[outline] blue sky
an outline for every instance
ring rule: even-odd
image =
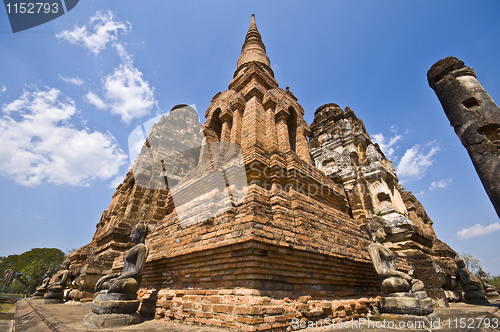
[[[63,250],[75,249],[90,242],[101,214],[110,204],[112,195],[129,168],[127,138],[135,127],[178,104],[195,104],[203,122],[204,112],[217,92],[226,90],[232,77],[253,12],[277,80],[282,88],[288,86],[304,108],[306,121],[311,124],[315,109],[326,103],[337,103],[343,108],[349,106],[363,121],[368,131],[397,167],[400,180],[423,204],[432,220],[438,237],[460,253],[469,253],[479,258],[485,271],[500,276],[499,240],[499,220],[476,174],[466,151],[455,134],[426,78],[427,70],[437,61],[447,56],[456,56],[475,70],[479,81],[494,100],[500,100],[500,1],[490,1],[236,1],[100,1],[82,0],[72,11],[46,24],[15,34],[11,32],[5,10],[0,10],[0,202],[1,212],[0,255],[18,254],[35,247],[57,247]]]

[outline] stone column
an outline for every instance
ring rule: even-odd
[[[229,113],[225,113],[220,117],[221,123],[222,121],[221,137],[220,141],[223,142],[230,142],[231,138],[231,129],[232,117]]]
[[[265,151],[266,142],[265,121],[265,112],[263,107],[256,96],[252,96],[247,102],[243,113],[242,124],[242,131],[245,135],[242,139],[241,145],[243,154],[252,153],[256,152],[259,154]]]
[[[233,121],[231,133],[231,137],[230,139],[233,144],[241,145],[241,139],[242,119],[242,110],[238,109],[234,109],[236,110],[233,110]]]
[[[307,138],[305,137],[307,137],[309,133],[307,129],[302,125],[297,128],[296,141],[296,152],[299,157],[303,160],[309,164],[312,164]]]
[[[266,111],[266,131],[267,151],[272,154],[278,151],[278,149],[277,128],[274,114],[274,110],[273,107],[268,107]]]
[[[228,160],[236,158],[237,161],[241,153],[241,138],[242,124],[243,110],[233,106],[233,110],[232,125],[230,132],[230,139],[229,150],[226,154],[226,159]]]
[[[287,121],[289,114],[286,110],[281,110],[276,115],[277,133],[279,152],[284,153],[291,151]]]
[[[457,135],[468,152],[470,157],[488,195],[499,217],[500,215],[500,109],[479,83],[473,70],[465,66],[463,62],[452,56],[439,61],[433,65],[427,74],[429,84],[434,90],[440,101],[447,116]]]

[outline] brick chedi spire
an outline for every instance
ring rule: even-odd
[[[369,307],[376,305],[380,289],[367,249],[370,243],[368,234],[362,229],[371,217],[385,221],[391,243],[385,244],[399,255],[398,268],[408,271],[410,262],[415,268],[415,276],[426,284],[428,294],[434,298],[442,298],[444,294],[436,274],[436,264],[452,275],[454,252],[435,237],[431,221],[416,198],[399,185],[393,165],[371,140],[361,120],[349,108],[344,111],[336,104],[324,105],[317,110],[311,129],[304,119],[304,110],[288,87],[283,91],[275,79],[253,14],[235,73],[226,91],[216,93],[205,113],[206,120],[199,131],[197,113],[175,107],[154,126],[123,184],[118,187],[110,206],[103,214],[91,243],[71,255],[71,270],[78,276],[72,284],[78,287],[75,298],[91,296],[96,282],[103,274],[121,270],[123,252],[130,247],[127,238],[131,228],[143,215],[151,229],[145,243],[149,249],[138,297],[142,302],[140,313],[147,316],[216,325],[244,331],[285,331],[295,319],[312,316],[316,322],[325,319],[348,320],[367,316]]]
[[[175,212],[179,207],[166,206],[167,214],[145,241],[151,251],[143,273],[143,287],[160,291],[167,287],[174,293],[187,287],[195,289],[232,289],[242,287],[256,290],[257,294],[267,294],[280,299],[308,295],[325,298],[342,298],[354,294],[358,297],[376,294],[377,282],[366,248],[370,241],[349,216],[347,199],[342,189],[312,164],[307,140],[310,130],[303,117],[304,110],[290,90],[281,89],[274,78],[262,40],[253,17],[244,42],[236,71],[228,89],[215,95],[205,113],[206,120],[202,127],[204,140],[199,165],[186,176],[188,181],[181,180],[176,187],[171,188],[172,195],[195,177],[205,177],[210,168],[203,166],[216,156],[221,160],[221,149],[225,149],[223,158],[241,152],[246,174],[247,195],[237,203],[233,198],[230,209],[206,220],[185,226],[180,224]],[[228,178],[232,171],[215,164]],[[205,197],[212,197],[213,192],[206,192]],[[346,279],[347,270],[351,271]]]
[[[255,16],[256,15],[252,14],[250,26],[245,38],[245,41],[242,47],[242,51],[237,63],[237,69],[234,75],[236,77],[239,71],[244,68],[245,65],[255,61],[256,62],[263,66],[268,73],[274,78],[274,74],[270,67],[270,61],[266,53],[265,45],[263,43],[255,21]]]
[[[208,141],[213,140],[230,142],[241,146],[244,157],[254,152],[261,156],[269,156],[276,153],[285,154],[291,152],[310,165],[311,161],[307,140],[310,130],[303,118],[304,111],[301,105],[297,103],[297,98],[288,90],[281,89],[276,81],[267,56],[264,44],[255,22],[255,15],[252,15],[251,21],[233,79],[227,91],[217,93],[205,114],[207,121],[203,127]],[[246,139],[241,139],[241,132],[246,132]]]

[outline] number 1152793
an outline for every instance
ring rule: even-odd
[[[444,321],[448,328],[498,328],[499,324],[499,318],[487,318],[489,317],[481,318],[477,318],[458,318],[452,319],[450,318]]]
[[[60,9],[58,3],[54,2],[55,3],[48,3],[50,2],[44,3],[16,3],[18,2],[12,4],[7,2],[6,7],[8,14],[14,13],[17,14],[33,14],[46,13],[44,14],[53,13],[58,13]]]

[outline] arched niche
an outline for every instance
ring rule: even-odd
[[[221,139],[222,124],[220,118],[221,109],[217,108],[212,114],[208,127],[214,132],[217,137],[217,141],[220,141]]]
[[[290,149],[294,152],[296,152],[297,132],[297,113],[293,107],[289,107],[288,109],[289,113],[289,116],[287,120],[288,134],[289,135]]]

